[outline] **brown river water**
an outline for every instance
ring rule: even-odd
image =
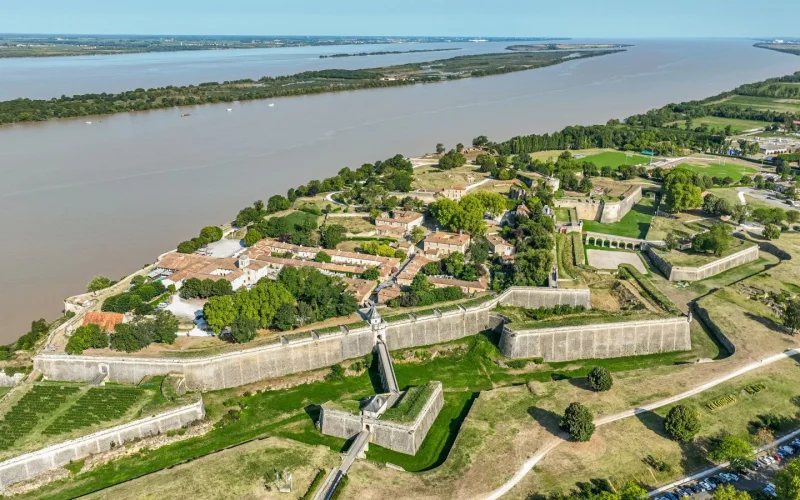
[[[518,73],[436,84],[177,109],[0,127],[0,317],[4,318],[0,342],[9,342],[26,331],[32,319],[57,317],[65,297],[82,292],[91,277],[98,274],[118,278],[155,260],[156,256],[197,233],[203,225],[228,222],[241,207],[306,182],[332,175],[345,165],[354,167],[399,153],[417,155],[432,150],[439,141],[450,147],[484,133],[498,142],[514,135],[554,131],[572,124],[604,123],[610,118],[621,118],[672,102],[706,97],[741,84],[800,70],[800,57],[755,48],[746,40],[650,40],[625,42],[635,44],[627,52]],[[240,78],[332,67],[367,67],[501,50],[507,44],[463,44],[463,51],[342,59],[317,59],[321,53],[385,50],[384,46],[287,49],[45,59],[0,60],[0,100],[21,96],[33,97]]]

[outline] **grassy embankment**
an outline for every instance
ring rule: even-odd
[[[655,214],[654,201],[649,198],[642,198],[619,222],[606,224],[595,221],[584,220],[584,231],[634,238],[644,239],[647,235],[652,220]]]

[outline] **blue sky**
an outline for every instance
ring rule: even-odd
[[[373,0],[238,0],[223,2],[216,0],[138,0],[134,2],[115,0],[0,0],[0,32],[29,33],[79,33],[309,35],[437,35],[614,37],[749,37],[800,36],[796,27],[800,12],[800,0],[774,0],[761,4],[747,0],[479,0],[407,0],[400,2]]]

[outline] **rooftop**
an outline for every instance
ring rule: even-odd
[[[120,313],[104,312],[87,312],[83,321],[83,325],[95,324],[101,327],[105,332],[113,332],[116,325],[123,323],[124,316]]]
[[[425,242],[439,244],[462,245],[469,243],[471,237],[467,234],[459,233],[452,233],[439,231],[432,233],[425,238]]]

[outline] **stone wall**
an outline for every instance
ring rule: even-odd
[[[203,418],[205,414],[201,400],[192,404],[160,414],[138,420],[73,440],[54,445],[37,451],[16,457],[0,463],[0,491],[15,483],[31,479],[45,472],[63,467],[71,461],[80,460],[90,455],[107,451],[114,447],[131,441],[182,427]]]
[[[42,371],[48,380],[91,381],[103,370],[108,373],[108,380],[112,382],[136,384],[144,377],[181,373],[185,374],[187,389],[207,391],[234,387],[262,380],[325,367],[371,353],[377,334],[369,326],[357,329],[323,333],[311,333],[285,337],[278,343],[202,358],[153,358],[54,354],[44,353],[34,357],[34,367]],[[489,312],[499,304],[530,308],[549,307],[561,304],[591,306],[589,289],[551,289],[535,287],[512,287],[501,294],[482,303],[452,311],[434,312],[427,316],[382,324],[390,350],[440,343],[462,338],[499,326],[500,320]]]
[[[652,247],[648,247],[648,254],[655,266],[671,281],[697,281],[708,278],[738,266],[757,260],[759,257],[759,248],[756,244],[741,251],[699,267],[684,267],[676,266],[666,260]]]
[[[694,301],[689,304],[698,320],[704,324],[714,335],[717,339],[728,351],[731,355],[735,354],[736,350],[735,344],[732,342],[711,318],[708,310],[698,304],[698,303]]]
[[[437,382],[437,386],[413,423],[401,423],[352,414],[344,411],[323,407],[321,413],[321,430],[323,434],[335,436],[344,439],[350,439],[365,429],[371,431],[370,442],[391,450],[410,455],[416,454],[444,404],[442,384]]]
[[[0,387],[14,387],[24,378],[25,374],[23,373],[16,373],[12,375],[8,375],[4,372],[0,370]]]
[[[677,317],[661,319],[523,330],[514,330],[508,326],[504,327],[500,342],[500,349],[507,358],[541,358],[547,361],[565,361],[583,359],[608,358],[687,350],[691,350],[690,322],[687,317]]]
[[[589,198],[581,199],[575,199],[563,198],[555,200],[555,206],[561,208],[575,208],[579,219],[599,221],[603,223],[612,223],[620,221],[633,207],[642,197],[642,191],[641,186],[635,186],[624,193],[624,198],[618,201],[602,201]]]

